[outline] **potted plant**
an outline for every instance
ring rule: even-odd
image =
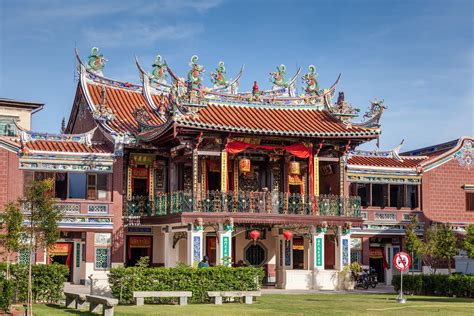
[[[357,275],[361,272],[361,267],[359,263],[355,261],[349,265],[344,267],[341,272],[339,272],[340,287],[345,290],[354,290],[356,282]]]

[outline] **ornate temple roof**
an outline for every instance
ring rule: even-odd
[[[180,125],[191,126],[199,128],[217,130],[223,130],[246,133],[274,135],[318,137],[322,136],[326,137],[349,136],[369,136],[378,135],[378,130],[346,125],[326,111],[315,111],[314,109],[293,107],[272,107],[223,105],[210,103],[206,107],[202,108],[194,115],[184,115],[176,118],[176,122]]]
[[[93,143],[92,138],[96,128],[86,133],[80,134],[59,134],[41,133],[28,131],[18,127],[20,134],[19,142],[21,146],[21,151],[23,155],[28,155],[34,153],[52,152],[65,154],[69,153],[88,154],[104,154],[111,155],[112,153],[103,143]]]
[[[20,129],[20,147],[19,151],[20,169],[36,170],[43,171],[63,171],[86,172],[112,172],[112,168],[114,159],[114,153],[103,144],[93,142],[92,138],[96,128],[86,133],[80,134],[52,134],[32,132]]]
[[[31,153],[32,151],[39,152],[57,152],[68,153],[66,152],[75,153],[89,153],[102,154],[104,153],[111,154],[110,150],[102,144],[94,144],[88,145],[74,141],[67,141],[45,140],[40,140],[36,141],[28,142],[23,145],[23,149]]]
[[[164,121],[157,115],[153,111],[151,107],[140,90],[113,87],[103,84],[99,84],[88,82],[85,84],[95,110],[103,101],[104,90],[106,98],[105,105],[112,111],[114,118],[106,122],[107,126],[117,133],[139,133],[139,125],[133,114],[139,109],[143,109],[150,116],[150,124],[157,125],[164,123]],[[154,96],[154,100],[159,101],[160,96]]]
[[[392,157],[374,156],[351,156],[347,162],[350,167],[357,166],[374,167],[397,168],[416,169],[419,164],[428,158],[425,156],[418,156],[414,157],[406,156],[400,156],[401,160]]]
[[[140,77],[143,84],[137,85],[104,77],[102,71],[106,61],[102,55],[98,54],[98,49],[94,48],[86,64],[82,61],[76,51],[79,64],[80,84],[90,111],[97,123],[117,141],[130,144],[138,137],[141,141],[150,142],[155,140],[166,131],[176,127],[185,127],[190,129],[277,136],[320,137],[331,138],[341,137],[367,139],[377,138],[380,133],[380,118],[385,107],[381,101],[374,101],[364,117],[367,121],[359,123],[350,121],[357,115],[358,110],[347,104],[343,93],[339,93],[337,103],[330,101],[340,80],[340,75],[332,86],[327,89],[320,89],[316,79],[317,75],[315,66],[310,65],[308,73],[301,77],[306,86],[302,94],[296,91],[296,82],[301,69],[297,70],[290,78],[286,79],[286,66],[280,65],[270,74],[273,87],[269,90],[260,90],[256,81],[251,92],[238,92],[243,69],[232,79],[226,79],[224,62],[220,62],[215,72],[211,73],[212,88],[202,86],[202,73],[205,69],[197,63],[198,57],[193,55],[190,65],[191,68],[186,79],[177,76],[161,57],[157,56],[151,73],[147,73],[137,61]]]

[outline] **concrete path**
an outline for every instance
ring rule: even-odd
[[[366,290],[362,289],[359,289],[351,291],[340,291],[336,290],[332,291],[326,290],[291,290],[271,288],[262,288],[262,294],[293,294],[297,295],[312,294],[397,294],[394,290],[393,286],[385,285],[379,285],[374,289],[370,288]]]

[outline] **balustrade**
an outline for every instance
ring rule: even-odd
[[[326,195],[316,196],[313,201],[309,195],[304,194],[273,192],[247,192],[243,191],[233,192],[208,191],[196,197],[189,191],[179,191],[170,193],[158,193],[152,200],[146,197],[135,197],[125,203],[125,216],[155,216],[175,214],[185,212],[207,212],[212,213],[227,212],[244,213],[296,215],[342,216],[357,217],[361,216],[360,210],[361,206],[360,197],[356,196],[344,197],[333,195]]]

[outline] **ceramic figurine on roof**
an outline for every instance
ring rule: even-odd
[[[344,122],[342,123],[348,124],[352,118],[356,116],[359,111],[359,109],[353,108],[352,105],[347,105],[347,102],[345,101],[344,92],[340,91],[338,95],[338,99],[336,104],[332,108],[332,114],[336,116]]]
[[[316,72],[316,67],[313,65],[308,66],[309,72],[302,76],[302,80],[306,85],[307,86],[303,88],[304,90],[306,95],[313,96],[317,96],[319,93],[319,88],[318,83],[316,79],[318,75]]]
[[[101,94],[101,100],[100,104],[96,105],[94,110],[92,112],[93,118],[100,121],[104,121],[104,122],[112,120],[114,116],[112,109],[107,106],[107,96],[105,87],[102,87]]]
[[[191,69],[188,73],[188,80],[187,82],[190,88],[195,89],[199,89],[201,88],[202,78],[201,76],[205,69],[202,65],[197,64],[198,59],[198,55],[193,55],[189,64],[191,68]]]
[[[91,51],[91,55],[88,57],[88,61],[87,66],[88,64],[88,70],[93,72],[93,73],[98,75],[103,76],[103,72],[102,71],[104,67],[107,60],[107,59],[104,58],[102,54],[98,54],[99,49],[97,47],[93,47]]]
[[[379,128],[380,126],[380,120],[384,109],[387,107],[383,104],[384,100],[379,101],[378,99],[374,99],[376,100],[372,101],[368,111],[364,114],[363,118],[367,120],[361,123],[355,124],[353,125],[355,125],[367,128]]]
[[[280,65],[276,67],[276,71],[270,73],[270,80],[273,84],[273,90],[289,87],[285,77],[286,71],[286,66],[282,64]]]
[[[152,65],[153,69],[152,74],[152,78],[157,81],[157,82],[162,84],[166,84],[166,72],[167,68],[166,63],[162,62],[162,58],[161,55],[157,55],[154,64]]]
[[[228,82],[225,77],[226,72],[223,60],[218,63],[218,67],[214,70],[216,71],[211,73],[211,81],[214,85],[214,88],[226,87],[228,84]]]

